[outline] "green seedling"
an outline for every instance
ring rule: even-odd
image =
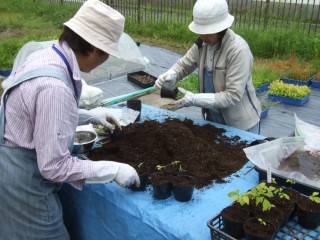
[[[167,167],[163,165],[157,165],[156,168],[159,172],[160,171],[165,168]]]
[[[316,202],[316,203],[320,203],[320,199],[319,192],[313,192],[309,197],[310,200]]]
[[[237,190],[232,191],[228,193],[229,198],[234,201],[239,203],[242,206],[246,204],[247,205],[249,205],[250,197],[251,199],[250,192],[248,192],[240,194],[240,190],[237,189]]]
[[[261,218],[258,218],[259,223],[265,226],[266,226],[266,222]]]
[[[290,185],[291,189],[292,187],[295,183],[296,182],[291,179],[286,179],[286,183]]]
[[[275,207],[268,199],[272,198],[274,196],[274,192],[276,188],[273,186],[267,186],[265,182],[261,182],[263,183],[258,184],[255,188],[251,189],[252,199],[255,200],[256,205],[258,206],[260,203],[262,206],[262,210],[265,211],[269,210],[273,207]]]
[[[172,165],[176,165],[180,164],[180,161],[174,161],[170,164]]]

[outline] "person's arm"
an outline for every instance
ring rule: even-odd
[[[197,68],[199,60],[199,51],[198,47],[195,43],[184,56],[180,59],[167,71],[159,76],[154,85],[160,89],[161,89],[164,82],[174,82],[175,85],[177,83],[176,82],[180,80],[184,77],[190,74]]]
[[[54,86],[45,87],[36,94],[36,110],[34,128],[34,133],[33,135],[39,170],[43,177],[54,182],[70,182],[79,181],[76,185],[80,186],[84,183],[84,179],[92,175],[92,166],[91,162],[78,159],[77,157],[72,157],[69,150],[73,144],[73,138],[78,120],[78,110],[77,105],[70,89],[62,82]],[[55,79],[54,79],[51,81],[60,81]]]
[[[37,153],[38,165],[40,172],[44,178],[54,182],[68,182],[80,189],[85,182],[90,183],[100,183],[114,181],[121,186],[126,187],[134,184],[139,186],[139,178],[135,170],[127,164],[119,163],[111,161],[102,161],[96,162],[89,160],[82,160],[70,154],[69,148],[73,142],[73,136],[78,120],[78,110],[73,96],[69,90],[64,87],[56,87],[52,88],[47,88],[41,91],[37,95],[37,101],[34,137],[35,148]]]
[[[195,71],[196,67],[197,68],[200,61],[200,53],[201,49],[195,42],[185,55],[176,62],[170,69],[176,72],[177,74],[177,80],[181,80],[182,79],[190,74]]]

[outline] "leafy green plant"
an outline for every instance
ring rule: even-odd
[[[252,196],[251,194],[253,201],[254,199],[257,207],[260,204],[262,206],[262,210],[265,211],[269,210],[273,207],[275,207],[275,205],[270,202],[269,199],[275,195],[275,190],[277,189],[273,186],[266,186],[268,185],[264,182],[261,182],[255,187],[251,190]]]
[[[313,192],[309,197],[310,200],[316,202],[316,203],[320,203],[320,199],[319,192]]]
[[[241,195],[240,190],[237,189],[237,190],[232,191],[228,193],[229,198],[234,201],[239,203],[241,206],[245,205],[249,205],[250,203],[250,197],[251,199],[250,193],[251,195],[250,191],[248,192],[242,193]]]
[[[281,187],[276,187],[276,185],[268,184],[266,182],[262,182],[250,190],[246,192],[241,194],[239,190],[235,190],[228,193],[229,198],[234,201],[239,203],[242,207],[244,205],[248,205],[252,202],[251,201],[255,203],[256,206],[261,206],[263,211],[267,211],[276,206],[269,201],[272,197],[278,196],[281,198],[289,199],[289,196],[285,193],[283,192],[283,188]]]
[[[296,99],[300,99],[308,95],[311,91],[309,87],[307,86],[302,86],[291,84],[287,84],[280,80],[276,80],[272,82],[269,87],[269,94],[292,98]]]

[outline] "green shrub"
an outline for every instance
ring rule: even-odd
[[[253,65],[252,74],[252,78],[255,89],[256,88],[267,83],[269,83],[276,79],[277,79],[280,77],[280,73],[278,71],[274,70],[263,62],[256,61]]]

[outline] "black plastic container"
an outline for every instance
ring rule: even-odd
[[[143,175],[139,175],[140,181],[140,186],[138,187],[134,186],[136,185],[131,185],[129,188],[133,191],[144,191],[149,182],[149,175],[147,174],[141,174]]]
[[[129,99],[131,100],[127,100],[127,108],[134,109],[132,110],[138,111],[140,112],[135,121],[136,122],[140,121],[141,111],[141,104],[142,106],[141,100],[135,99]]]
[[[115,141],[122,140],[124,138],[124,134],[122,130],[118,129],[115,129],[112,133],[110,132],[109,134],[110,140],[114,142]]]
[[[316,188],[317,187],[312,186],[296,181],[295,180],[295,184],[292,184],[292,185],[286,182],[287,178],[280,176],[277,174],[273,173],[272,176],[278,184],[279,184],[286,187],[292,187],[292,189],[296,190],[301,193],[305,195],[310,195],[315,191],[316,191],[320,192],[320,189]],[[255,166],[255,170],[259,173],[259,181],[265,181],[267,178],[267,174],[266,170],[260,169],[259,167]]]
[[[169,82],[164,82],[161,89],[160,94],[161,98],[169,98],[176,99],[176,98],[178,91],[177,87],[173,83]]]
[[[134,72],[127,75],[127,80],[143,88],[147,88],[152,86],[154,85],[157,78],[143,71],[137,71],[139,72]]]
[[[193,176],[191,176],[183,174],[180,174],[173,176],[172,185],[174,196],[177,201],[184,202],[191,200],[195,185],[195,180]]]
[[[157,173],[155,173],[151,174],[150,179],[153,189],[153,196],[158,199],[164,199],[168,198],[171,194],[172,190],[172,184],[169,178],[168,179],[168,175],[164,174],[161,172]]]

